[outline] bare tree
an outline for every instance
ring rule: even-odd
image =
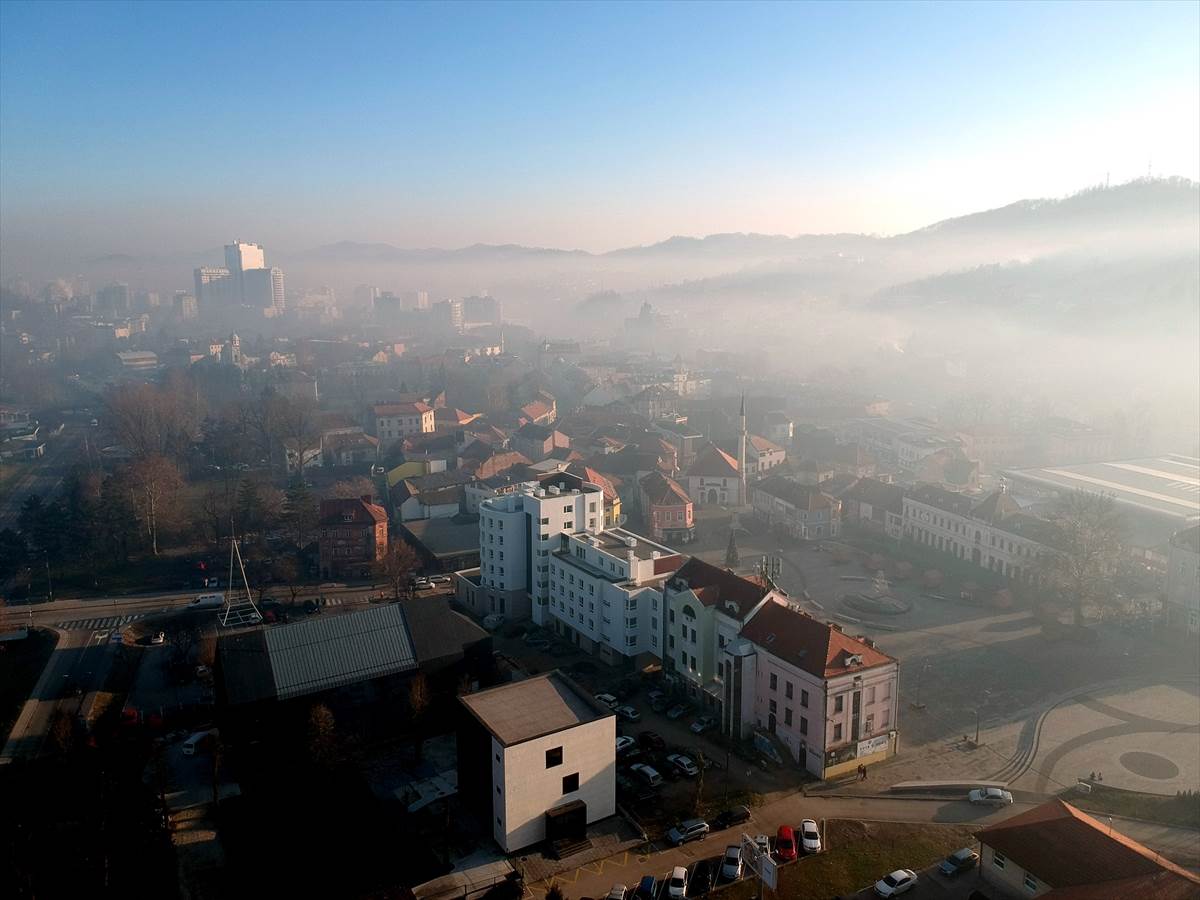
[[[385,556],[375,564],[375,575],[386,581],[394,599],[398,600],[408,591],[410,576],[419,568],[419,561],[415,553],[409,545],[402,541],[396,541],[391,543]]]
[[[337,759],[339,753],[335,719],[331,710],[324,704],[316,704],[310,709],[308,734],[310,757],[317,763],[327,765]]]
[[[303,588],[301,567],[296,557],[291,555],[287,555],[276,559],[273,565],[273,571],[275,579],[287,588],[290,598],[290,605],[294,606]]]
[[[162,455],[150,455],[135,463],[130,474],[135,488],[133,492],[134,502],[154,555],[159,553],[158,540],[161,522],[172,520],[176,511],[171,501],[183,484],[183,480],[174,462]]]
[[[355,478],[338,481],[333,485],[328,494],[328,498],[353,499],[364,497],[375,497],[375,485],[371,480],[363,475]]]
[[[1086,607],[1095,605],[1102,606],[1111,603],[1115,594],[1113,576],[1119,560],[1123,522],[1111,496],[1074,491],[1060,498],[1050,518],[1056,530],[1056,550],[1042,560],[1041,571],[1046,582],[1073,608],[1075,625],[1082,626]]]

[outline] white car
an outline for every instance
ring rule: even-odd
[[[917,874],[911,870],[903,869],[893,871],[875,883],[874,890],[878,896],[888,898],[897,896],[906,892],[917,883]]]
[[[811,819],[804,819],[800,827],[801,845],[805,853],[819,853],[822,849],[821,836],[816,822]]]
[[[666,757],[667,762],[678,772],[684,776],[691,777],[698,775],[699,769],[695,763],[687,756],[681,754],[673,753]]]
[[[618,701],[616,697],[607,693],[596,694],[594,699],[598,702],[610,709],[614,709],[618,706]]]
[[[616,739],[616,754],[620,755],[627,752],[636,747],[636,740],[630,736],[618,736]]]
[[[741,849],[740,845],[728,845],[724,855],[720,872],[721,877],[729,881],[734,881],[740,879],[742,872],[742,866]]]
[[[760,834],[754,837],[755,844],[760,854],[770,856],[770,842],[768,836],[764,834]]]
[[[1008,791],[997,788],[978,788],[970,791],[968,795],[969,802],[973,804],[999,806],[1009,805],[1013,803],[1013,795]]]
[[[625,885],[621,884],[615,884],[607,895],[606,900],[625,900],[627,893],[627,889]]]
[[[614,710],[617,716],[627,721],[634,722],[640,721],[641,716],[637,709],[629,705],[624,705],[618,707]]]
[[[686,896],[688,874],[687,869],[681,866],[677,866],[672,869],[669,881],[668,895],[671,900],[683,900]]]

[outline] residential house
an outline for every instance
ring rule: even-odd
[[[434,517],[402,522],[398,527],[398,537],[414,549],[424,572],[451,573],[479,566],[480,560],[478,537],[479,526],[477,516],[455,515],[451,517]]]
[[[571,847],[585,843],[587,826],[616,814],[616,715],[558,670],[461,696],[457,746],[459,797],[481,820],[490,823],[494,839],[505,853],[512,853],[545,840],[551,847]]]
[[[783,447],[790,447],[793,439],[794,424],[792,418],[781,411],[767,411],[761,418],[760,429],[765,437],[774,443]]]
[[[877,649],[872,638],[846,635],[838,623],[819,621],[776,597],[757,611],[742,628],[738,641],[725,646],[718,669],[725,692],[723,727],[727,735],[745,740],[758,730],[780,741],[797,764],[823,780],[891,758],[898,749],[899,684],[897,660]]]
[[[435,429],[435,416],[434,409],[422,400],[401,403],[377,404],[372,407],[376,436],[386,445],[410,435],[432,433]]]
[[[747,475],[760,477],[769,470],[785,462],[786,454],[784,448],[764,437],[752,434],[747,436]]]
[[[842,503],[843,521],[884,534],[897,540],[903,537],[903,490],[898,486],[870,478],[860,478],[839,496]]]
[[[651,385],[632,397],[628,402],[636,413],[647,419],[655,420],[676,414],[679,397],[675,391],[662,385]]]
[[[687,492],[695,504],[702,506],[741,506],[744,501],[742,494],[742,482],[737,460],[714,445],[710,444],[700,451],[686,471]]]
[[[664,601],[666,616],[662,659],[664,675],[681,688],[692,701],[715,713],[723,708],[726,696],[719,666],[725,646],[735,641],[743,626],[775,594],[770,586],[760,580],[746,578],[692,556],[685,562],[664,585]]]
[[[374,565],[386,555],[388,543],[388,521],[386,509],[373,503],[370,495],[359,498],[322,500],[319,509],[318,536],[321,578],[364,577],[370,575]]]
[[[1125,900],[1132,897],[1159,900],[1192,900],[1200,896],[1200,877],[1121,833],[1110,821],[1101,822],[1059,798],[1051,799],[1032,809],[976,831],[980,846],[979,875],[990,895],[1000,898],[1046,897],[1050,900]]]
[[[693,503],[686,490],[672,478],[656,471],[648,474],[638,481],[641,514],[652,538],[671,544],[689,544],[695,538]]]
[[[1169,542],[1167,569],[1166,613],[1170,632],[1184,634],[1193,638],[1200,633],[1200,524],[1176,533]]]
[[[557,410],[556,399],[551,395],[545,392],[539,392],[538,398],[520,407],[518,415],[518,422],[522,425],[531,424],[546,426],[552,425],[557,417]]]
[[[321,452],[323,465],[331,467],[346,467],[375,465],[379,460],[379,439],[365,433],[361,427],[352,427],[323,433],[321,439]]]
[[[613,479],[580,461],[570,461],[563,471],[564,474],[572,475],[587,483],[596,485],[601,488],[604,498],[604,528],[615,528],[623,524],[624,518],[622,511],[622,499]]]
[[[390,489],[391,500],[401,522],[433,518],[448,518],[456,515],[462,510],[464,486],[474,480],[474,475],[462,470],[449,470],[401,480]]]
[[[536,462],[546,459],[557,448],[568,448],[570,443],[566,435],[548,426],[531,423],[527,423],[516,430],[511,437],[511,447],[532,461]]]
[[[685,471],[690,468],[705,443],[705,439],[699,430],[690,426],[686,417],[677,416],[655,420],[651,429],[675,449],[675,464],[679,470]]]
[[[802,540],[817,540],[838,536],[841,531],[841,502],[818,487],[801,484],[779,476],[769,476],[751,486],[751,499],[754,515],[772,528],[780,528],[793,537]]]

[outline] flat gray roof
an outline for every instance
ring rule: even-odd
[[[1187,522],[1200,516],[1200,459],[1177,454],[1166,454],[1158,457],[1010,470],[1004,473],[1012,478],[1045,488],[1061,491],[1081,490],[1112,495],[1118,503]]]
[[[501,743],[507,746],[614,715],[612,711],[600,704],[568,677],[556,670],[538,676],[462,696],[460,700]]]

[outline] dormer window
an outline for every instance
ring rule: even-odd
[[[851,666],[862,665],[863,661],[863,657],[858,654],[848,654],[846,660],[846,666]]]

